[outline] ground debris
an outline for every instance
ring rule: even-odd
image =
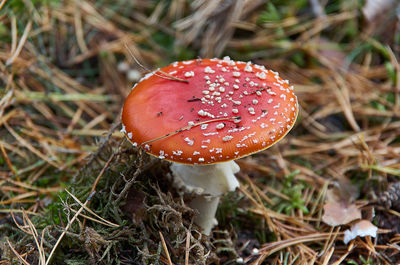
[[[400,211],[400,182],[396,182],[390,184],[386,191],[385,191],[379,196],[378,201],[383,206],[388,209],[393,209],[397,211]]]

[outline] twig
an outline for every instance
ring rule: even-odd
[[[115,155],[115,153],[112,153],[112,154],[96,178],[95,181],[92,186],[91,192],[94,192],[96,189],[98,183],[101,177],[104,173],[105,171],[108,167]],[[83,222],[83,227],[85,227],[86,223],[86,217]],[[90,213],[95,214],[96,217],[100,218],[102,217],[98,216],[93,212]],[[86,208],[89,210],[89,209],[87,206]],[[71,196],[73,196],[72,193]],[[78,202],[81,204],[79,201]],[[117,226],[118,228],[118,225]]]
[[[12,172],[15,177],[16,177],[17,181],[20,181],[19,176],[18,177],[17,173],[14,168],[6,152],[2,142],[0,140],[0,149],[3,156],[8,166]]]
[[[80,8],[78,5],[78,1],[75,1],[74,10],[74,22],[76,38],[78,46],[83,54],[88,52],[88,48],[86,44],[84,39],[84,35],[82,23],[82,17]]]
[[[47,157],[36,148],[32,145],[26,140],[15,132],[8,124],[9,123],[4,123],[4,125],[10,133],[12,135],[17,139],[20,144],[24,146],[28,149],[33,153],[38,156],[42,159],[46,161],[46,162],[59,169],[60,166],[52,160]]]
[[[35,242],[36,245],[38,249],[39,255],[39,264],[44,265],[46,264],[46,259],[45,252],[43,248],[43,236],[40,240],[40,244],[39,241],[39,236],[37,231],[35,227],[25,212],[26,211],[22,211],[23,215],[24,223],[25,221],[28,225]]]
[[[8,244],[10,248],[20,261],[26,265],[30,265],[26,260],[22,258],[22,257],[14,248],[8,239],[7,240]]]
[[[56,192],[62,189],[61,187],[39,188],[41,187],[39,187],[33,186],[23,182],[17,181],[7,178],[0,176],[0,180],[1,179],[7,182],[23,188],[35,191],[41,194],[51,193],[52,192]]]
[[[119,225],[113,223],[101,217],[94,212],[89,208],[87,207],[87,203],[82,204],[82,202],[78,199],[71,193],[67,190],[65,190],[82,208],[86,210],[90,213],[94,215],[95,217],[108,224],[109,226],[114,227],[119,227]],[[95,190],[91,192],[91,194],[95,194],[96,192]]]
[[[84,217],[84,218],[103,225],[115,228],[117,226],[113,225],[108,224],[110,223],[104,222],[102,221],[87,215],[81,213],[80,216]],[[77,212],[77,210],[70,208],[71,211],[75,213]],[[98,216],[95,217],[99,218]]]
[[[63,232],[58,239],[51,252],[49,255],[49,256],[45,265],[48,265],[51,260],[51,259],[54,254],[57,247],[65,235],[72,224],[82,211],[87,204],[92,198],[95,193],[96,192],[92,192],[88,197],[85,202],[82,206],[76,213],[73,217],[68,223]],[[70,194],[67,190],[66,191]]]
[[[187,80],[178,78],[171,75],[160,70],[156,70],[159,72],[163,74],[165,76],[159,75],[155,72],[154,71],[154,75],[158,76],[158,77],[170,80],[178,81],[188,83],[190,82]],[[147,68],[139,62],[133,53],[130,49],[128,45],[125,42],[125,46],[128,51],[137,64],[147,71],[152,72],[151,70]]]
[[[191,232],[190,229],[188,229],[186,237],[185,254],[185,265],[189,265],[190,243]]]
[[[76,180],[80,173],[84,170],[95,161],[95,160],[99,155],[103,149],[104,149],[107,144],[109,140],[112,136],[117,127],[120,126],[120,122],[118,118],[111,126],[111,128],[110,128],[105,136],[101,138],[99,145],[95,152],[90,156],[84,167],[77,172],[73,177],[73,181],[77,181]]]
[[[167,258],[168,262],[169,265],[173,265],[173,264],[171,260],[167,246],[163,236],[161,232],[159,232],[163,248]]]
[[[114,203],[117,205],[126,195],[128,192],[130,188],[135,182],[136,178],[143,172],[152,167],[156,162],[156,160],[152,160],[147,164],[142,167],[144,168],[138,167],[136,170],[131,179],[127,182],[117,198]]]
[[[13,213],[22,213],[22,210],[20,209],[0,209],[0,213],[8,213],[12,214]],[[24,211],[28,214],[38,216],[41,214],[30,211]]]
[[[7,0],[2,0],[0,3],[0,11],[4,5],[5,4]]]
[[[93,184],[91,189],[91,193],[95,191],[98,183],[101,177],[104,173],[105,171],[108,167],[115,155],[115,153],[112,153],[112,154],[96,178],[95,182]]]
[[[31,29],[32,25],[32,21],[30,20],[29,20],[25,28],[24,32],[16,49],[12,56],[7,60],[6,65],[9,65],[13,63],[16,58],[17,58],[21,51],[28,37],[28,35]]]

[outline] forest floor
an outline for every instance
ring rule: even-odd
[[[112,0],[0,0],[0,185],[0,264],[316,264],[395,264],[400,262],[400,27],[395,1],[365,1],[351,0],[317,1],[256,0],[252,1]],[[257,154],[238,160],[240,188],[223,197],[217,213],[218,224],[209,236],[202,235],[192,220],[196,213],[185,204],[190,198],[181,195],[173,188],[168,163],[149,156],[132,146],[121,133],[120,115],[123,102],[135,82],[150,71],[178,60],[224,56],[256,63],[278,72],[294,86],[301,107],[294,129],[278,144]]]

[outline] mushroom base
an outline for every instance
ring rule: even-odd
[[[202,228],[204,234],[209,235],[211,231],[214,226],[218,225],[218,222],[215,216],[218,206],[220,200],[220,196],[216,197],[198,195],[188,204],[192,209],[196,209],[199,213],[194,219],[194,223]]]
[[[209,235],[213,227],[216,223],[215,215],[219,202],[220,196],[230,191],[233,191],[240,185],[234,174],[240,170],[239,166],[233,161],[210,165],[189,165],[174,163],[170,166],[174,177],[174,182],[177,187],[184,189],[185,192],[192,192],[198,195],[194,198],[189,205],[194,209],[199,210],[199,215],[195,218],[195,223],[202,228],[204,234]]]

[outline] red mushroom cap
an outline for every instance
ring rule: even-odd
[[[267,148],[277,142],[287,134],[294,124],[298,113],[297,99],[287,81],[280,78],[278,74],[261,66],[250,63],[233,61],[226,57],[222,59],[202,59],[178,62],[157,70],[149,74],[136,84],[125,101],[122,114],[122,130],[134,145],[141,145],[146,152],[164,159],[175,162],[189,164],[211,164],[236,159]]]

